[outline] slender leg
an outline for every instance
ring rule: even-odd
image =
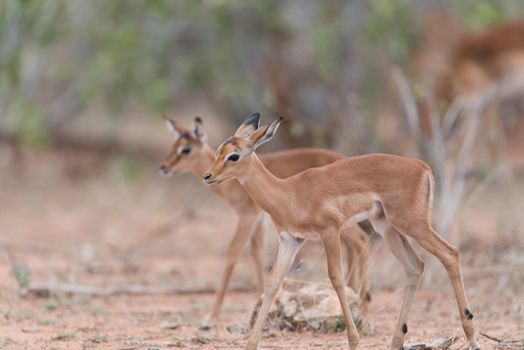
[[[341,242],[346,249],[347,259],[347,264],[346,285],[353,289],[353,290],[357,291],[358,285],[357,277],[358,261],[357,257],[358,253],[358,247],[355,246],[354,238],[352,237],[352,233],[350,229],[343,229],[340,234]]]
[[[370,255],[369,239],[368,234],[361,230],[362,235],[359,236],[363,243],[360,247],[360,253],[358,256],[358,271],[360,283],[360,291],[359,291],[362,308],[363,317],[367,317],[368,310],[371,300],[371,296],[368,283],[368,270]]]
[[[467,300],[462,275],[459,250],[455,247],[440,237],[431,227],[428,222],[417,228],[420,233],[414,237],[421,246],[433,255],[438,258],[445,268],[452,284],[457,301],[464,331],[467,338],[470,344],[470,349],[481,349],[476,339],[472,313]]]
[[[343,277],[341,261],[340,238],[338,233],[327,233],[322,236],[322,241],[326,254],[328,266],[328,273],[339,300],[343,313],[347,330],[347,334],[349,346],[349,349],[355,350],[359,341],[359,336],[350,311],[345,292],[345,285]]]
[[[348,285],[353,289],[359,293],[362,317],[366,319],[371,298],[369,291],[367,273],[370,254],[369,247],[369,239],[366,232],[355,226],[341,231],[341,243],[343,243],[348,253]]]
[[[206,326],[217,317],[220,311],[232,272],[242,250],[253,231],[253,228],[257,218],[255,215],[245,215],[240,217],[234,237],[229,244],[226,258],[226,262],[219,287],[215,296],[214,302],[210,312],[204,321],[204,326]]]
[[[406,282],[401,310],[395,329],[391,345],[392,350],[402,349],[404,342],[405,335],[408,330],[407,324],[409,315],[412,307],[415,296],[419,288],[424,268],[424,263],[405,236],[397,231],[394,227],[390,226],[383,233],[385,240],[393,254],[402,265],[406,275]]]
[[[297,253],[302,246],[304,241],[296,238],[285,232],[281,232],[279,235],[280,241],[278,255],[272,271],[271,276],[264,293],[262,304],[258,312],[257,318],[251,334],[246,345],[246,350],[256,350],[271,304],[283,281]]]
[[[251,237],[251,253],[256,273],[257,291],[259,295],[263,293],[264,289],[264,266],[263,262],[264,234],[264,226],[263,222],[264,218],[264,213],[258,219],[255,225],[254,231]]]

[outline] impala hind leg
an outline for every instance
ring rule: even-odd
[[[415,296],[419,288],[424,269],[424,262],[416,252],[406,237],[392,226],[388,226],[382,233],[389,248],[395,257],[403,266],[406,277],[406,283],[404,289],[404,294],[400,314],[395,327],[390,349],[395,350],[402,349],[404,343],[405,335],[408,331],[408,320]]]
[[[208,326],[219,314],[222,306],[231,275],[240,255],[241,252],[252,232],[257,219],[257,215],[246,215],[244,216],[240,216],[236,231],[234,237],[230,242],[228,248],[225,267],[222,276],[210,313],[206,317],[204,321],[204,327]]]
[[[429,252],[438,258],[445,268],[454,290],[464,331],[467,338],[470,343],[470,348],[476,350],[481,348],[476,339],[473,319],[473,315],[467,300],[462,274],[459,250],[455,247],[444,240],[428,225],[426,229],[427,234],[417,241]]]
[[[349,348],[352,350],[356,349],[359,341],[359,336],[350,311],[345,291],[345,285],[342,270],[340,244],[340,237],[336,232],[322,236],[322,242],[326,254],[328,266],[328,273],[331,281],[339,300],[346,325]]]
[[[258,312],[257,318],[251,334],[247,341],[246,350],[256,350],[271,304],[281,286],[285,276],[290,268],[293,261],[297,253],[303,245],[304,240],[298,239],[285,232],[279,234],[280,240],[278,254],[272,270],[271,276],[264,292],[262,304]]]
[[[264,264],[263,260],[264,236],[264,214],[262,214],[257,221],[252,235],[250,244],[251,248],[250,250],[254,265],[256,277],[257,293],[260,295],[264,292]]]
[[[470,349],[478,350],[480,347],[476,339],[472,313],[467,300],[462,275],[459,250],[455,247],[440,237],[431,227],[428,221],[424,221],[421,223],[411,223],[411,225],[404,224],[405,227],[400,227],[393,223],[398,229],[413,237],[424,249],[439,259],[446,271],[453,287],[458,306],[464,332],[470,344]],[[399,226],[403,226],[402,221]]]

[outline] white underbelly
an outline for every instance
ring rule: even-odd
[[[365,212],[361,212],[353,216],[345,221],[343,225],[343,228],[347,228],[353,226],[358,223],[367,219],[370,217],[370,212],[366,211]]]
[[[289,234],[294,237],[300,239],[302,239],[312,241],[319,241],[320,239],[320,237],[318,233],[316,232],[290,232]]]

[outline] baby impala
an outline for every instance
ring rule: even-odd
[[[285,179],[276,178],[264,165],[254,152],[258,147],[272,138],[281,123],[282,117],[266,126],[259,127],[259,114],[253,114],[239,127],[233,137],[226,140],[217,150],[215,160],[203,176],[205,184],[218,184],[231,179],[237,179],[260,207],[270,215],[277,228],[280,241],[278,256],[264,294],[256,322],[247,343],[246,349],[251,350],[257,349],[262,330],[271,304],[295,256],[306,240],[321,240],[327,257],[329,277],[338,296],[346,324],[349,349],[356,350],[359,339],[345,295],[341,264],[340,240],[339,233],[343,227],[349,227],[362,220],[369,219],[376,231],[383,235],[388,246],[404,268],[407,279],[400,315],[395,327],[390,349],[400,350],[403,346],[410,311],[425,265],[406,237],[410,236],[429,252],[438,258],[446,269],[454,290],[464,331],[472,349],[480,349],[476,340],[473,319],[467,300],[463,282],[458,249],[441,238],[430,226],[430,212],[433,190],[433,177],[430,167],[422,161],[393,155],[378,154],[347,158],[322,167],[310,169]]]

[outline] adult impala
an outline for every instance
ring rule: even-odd
[[[350,350],[356,349],[359,339],[345,295],[342,272],[339,233],[342,228],[350,226],[368,217],[375,229],[383,235],[390,249],[403,266],[407,277],[401,310],[394,332],[391,349],[397,350],[402,348],[407,330],[408,317],[425,265],[406,237],[411,237],[442,262],[452,283],[458,304],[464,331],[472,349],[479,349],[463,283],[458,249],[442,239],[430,226],[430,208],[432,199],[433,179],[430,167],[422,161],[398,156],[379,154],[347,158],[322,167],[310,169],[285,179],[279,179],[270,172],[255,154],[257,148],[272,138],[281,122],[281,118],[264,127],[259,127],[259,115],[254,113],[237,130],[234,136],[225,141],[217,150],[215,160],[202,178],[207,185],[218,184],[230,179],[238,179],[257,204],[270,215],[277,228],[280,240],[278,256],[273,268],[271,278],[266,288],[256,322],[247,343],[246,349],[253,350],[257,347],[270,306],[296,254],[306,240],[320,240],[326,252],[329,276],[339,299],[345,321]]]
[[[205,321],[211,321],[217,317],[220,311],[231,274],[243,248],[248,240],[251,240],[251,254],[254,261],[258,291],[263,292],[264,284],[262,256],[263,236],[262,210],[255,203],[241,185],[236,181],[231,181],[220,186],[213,187],[212,190],[226,201],[236,214],[239,220],[235,234],[229,244],[224,272],[211,310]],[[201,119],[196,117],[192,129],[187,129],[170,119],[165,118],[166,125],[176,138],[169,155],[160,168],[160,173],[165,176],[177,172],[191,172],[200,177],[213,162],[215,152],[207,143]],[[298,149],[293,151],[277,152],[260,156],[262,161],[275,175],[283,178],[288,177],[306,169],[331,163],[346,157],[338,152],[318,149]],[[348,280],[351,286],[356,289],[356,285],[360,284],[360,296],[363,314],[365,315],[370,298],[367,283],[367,270],[369,255],[369,240],[367,234],[357,226],[343,231],[342,239],[348,252],[349,265],[351,273]]]

